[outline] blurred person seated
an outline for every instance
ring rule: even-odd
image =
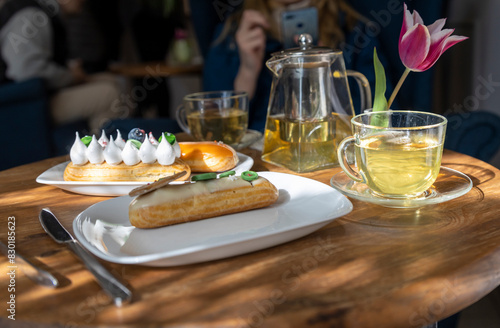
[[[361,72],[366,76],[373,91],[375,83],[375,77],[373,65],[373,49],[377,46],[377,53],[388,74],[386,60],[377,40],[363,32],[368,21],[343,0],[246,0],[240,9],[229,16],[224,23],[216,27],[214,39],[205,57],[203,80],[204,89],[208,91],[230,89],[248,92],[250,100],[249,129],[264,131],[272,79],[272,73],[265,67],[265,63],[273,52],[283,50],[280,34],[281,13],[286,10],[294,10],[314,6],[318,9],[319,45],[337,49],[345,49],[344,54],[346,68]],[[352,98],[355,110],[359,113],[359,96],[354,82],[350,81]],[[392,86],[388,83],[388,95],[392,90]],[[191,11],[195,11],[197,7],[193,6]]]
[[[87,120],[91,133],[98,133],[103,123],[110,119],[120,116],[120,89],[114,76],[107,74],[88,74],[83,70],[81,61],[77,59],[68,62],[68,51],[65,30],[61,20],[62,15],[69,15],[76,14],[81,11],[84,0],[4,0],[0,2],[0,84],[25,81],[34,78],[43,78],[50,94],[50,112],[52,121],[57,126],[82,120]]]
[[[83,68],[87,74],[89,74],[108,71],[109,65],[120,60],[120,50],[123,31],[123,27],[120,15],[121,8],[120,4],[120,0],[85,0],[80,11],[70,15],[64,15],[61,17],[66,31],[68,55],[69,59],[78,59],[82,61]]]

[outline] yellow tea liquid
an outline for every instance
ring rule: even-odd
[[[187,117],[188,125],[192,136],[197,140],[214,141],[222,141],[227,144],[236,144],[240,142],[246,132],[248,124],[248,113],[239,109],[231,108],[233,109],[207,111],[190,113]]]
[[[443,145],[438,140],[427,137],[414,138],[410,140],[406,137],[384,137],[379,135],[374,137],[365,139],[355,146],[356,161],[360,171],[364,174],[367,180],[367,185],[376,193],[391,197],[407,197],[416,196],[427,190],[437,178],[440,168]]]
[[[264,161],[284,167],[296,172],[309,172],[332,167],[338,164],[338,160],[336,155],[338,144],[347,136],[351,135],[350,122],[351,117],[346,115],[342,116],[334,114],[327,118],[321,120],[309,121],[305,121],[285,119],[284,116],[278,116],[268,117],[266,128],[264,146],[262,158]]]

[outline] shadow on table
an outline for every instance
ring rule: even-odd
[[[497,176],[492,170],[486,169],[482,167],[474,165],[466,164],[446,163],[446,162],[441,164],[441,165],[461,172],[469,176],[473,183],[473,186],[476,187],[493,179]]]

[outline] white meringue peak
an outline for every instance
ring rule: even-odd
[[[128,140],[125,145],[121,155],[122,155],[122,159],[125,164],[128,165],[134,165],[140,162],[139,151],[135,145],[130,141],[132,140]]]
[[[111,165],[116,165],[122,162],[122,151],[116,144],[113,138],[113,136],[110,136],[110,139],[108,143],[106,148],[104,150],[104,157],[106,162]]]
[[[151,143],[149,138],[145,138],[145,139],[141,146],[139,150],[139,156],[142,162],[147,164],[151,164],[155,162],[157,158],[156,157],[156,147]]]
[[[152,133],[153,132],[149,132],[149,140],[153,146],[158,146],[159,144],[159,143]]]
[[[70,153],[70,158],[74,165],[83,165],[87,163],[88,159],[86,153],[87,148],[79,136],[79,132],[76,132],[76,135],[75,140],[71,148]]]
[[[170,165],[174,163],[175,161],[176,156],[175,155],[175,151],[171,144],[167,141],[165,136],[166,135],[162,134],[162,139],[156,151],[156,156],[159,163],[159,164],[164,165]]]
[[[125,141],[122,137],[120,132],[117,128],[117,137],[116,135],[115,143],[119,148],[123,150],[125,146]]]
[[[109,142],[109,140],[105,133],[104,129],[102,129],[101,136],[98,141],[100,145],[104,148],[106,147]]]
[[[92,140],[88,147],[87,146],[86,154],[88,159],[90,163],[95,164],[100,164],[104,162],[104,158],[103,149],[102,147],[97,140],[95,136],[96,135],[93,135]]]

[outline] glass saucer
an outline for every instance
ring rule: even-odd
[[[470,178],[466,175],[458,171],[445,167],[441,167],[438,177],[434,183],[422,196],[408,199],[387,198],[375,195],[366,184],[353,181],[342,171],[332,177],[330,183],[332,187],[349,197],[359,200],[387,207],[396,208],[416,208],[428,205],[441,203],[462,196],[472,189],[473,184]]]

